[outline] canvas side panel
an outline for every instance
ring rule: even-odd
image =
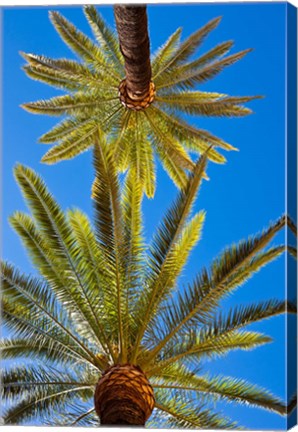
[[[287,34],[287,72],[286,76],[287,80],[287,138],[286,142],[287,150],[287,213],[297,226],[297,9],[293,6],[287,3],[287,24],[286,28]],[[289,404],[297,388],[297,316],[292,314],[287,319],[287,396]],[[289,254],[287,254],[287,296],[288,300],[297,302],[297,267],[295,259]],[[290,229],[287,229],[287,245],[294,246],[297,250],[297,238]],[[297,411],[296,409],[288,416],[287,427],[289,429],[297,424]]]

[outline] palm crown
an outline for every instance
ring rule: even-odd
[[[84,213],[77,209],[63,212],[38,175],[29,168],[19,165],[15,169],[16,179],[31,210],[32,216],[17,211],[11,218],[11,224],[19,234],[41,277],[26,276],[7,262],[2,265],[3,318],[14,336],[1,342],[3,359],[33,359],[3,371],[3,397],[8,405],[4,420],[9,424],[25,422],[41,415],[52,424],[97,425],[96,409],[102,422],[107,409],[112,416],[112,406],[101,406],[103,393],[106,401],[125,387],[126,395],[139,390],[137,403],[143,404],[144,422],[155,408],[147,425],[207,428],[234,428],[237,424],[205,407],[210,399],[220,399],[257,406],[282,414],[286,412],[285,404],[267,391],[240,379],[222,376],[210,376],[203,372],[204,360],[223,355],[235,349],[248,350],[269,342],[271,337],[244,328],[251,323],[285,312],[286,304],[282,301],[272,300],[234,308],[224,314],[219,311],[219,301],[240,286],[263,266],[283,253],[284,246],[269,246],[276,233],[284,226],[284,217],[259,234],[226,249],[185,288],[175,292],[177,281],[191,251],[200,238],[205,216],[203,210],[191,216],[191,211],[205,169],[207,154],[201,157],[173,205],[167,212],[147,250],[142,237],[142,217],[141,212],[142,188],[131,170],[127,175],[124,184],[120,185],[112,148],[97,137],[94,162],[96,170],[94,193],[95,222],[93,227]],[[295,306],[289,303],[288,311],[293,313]],[[92,402],[95,393],[95,410]]]
[[[51,59],[44,56],[22,53],[28,63],[23,69],[32,78],[65,90],[67,94],[50,99],[24,104],[24,108],[32,112],[57,116],[65,116],[64,120],[40,138],[41,143],[58,143],[44,155],[43,162],[50,164],[73,157],[94,145],[96,132],[98,128],[109,136],[109,141],[113,151],[117,169],[124,171],[131,167],[147,196],[152,198],[155,187],[155,168],[154,155],[157,155],[170,176],[179,187],[185,187],[187,179],[187,171],[195,168],[189,152],[204,153],[211,145],[213,149],[208,152],[208,158],[217,163],[225,163],[225,157],[216,149],[235,150],[233,146],[208,132],[190,125],[183,117],[184,113],[205,116],[243,116],[249,114],[251,110],[242,105],[255,97],[233,97],[217,92],[193,91],[194,87],[214,77],[227,67],[244,57],[251,50],[245,50],[231,55],[227,55],[233,44],[231,41],[221,43],[193,61],[192,56],[208,35],[220,23],[220,18],[214,19],[180,43],[181,29],[179,28],[154,55],[152,61],[152,82],[147,100],[139,104],[129,99],[125,87],[125,74],[123,57],[119,49],[117,36],[104,22],[93,6],[86,6],[85,14],[97,41],[95,43],[57,12],[51,12],[51,20],[62,39],[80,58],[81,62],[64,59]]]

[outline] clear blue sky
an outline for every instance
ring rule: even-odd
[[[250,105],[256,113],[243,119],[205,118],[192,118],[193,124],[211,131],[240,149],[240,152],[227,153],[228,163],[224,166],[209,164],[208,171],[211,180],[204,183],[196,205],[196,209],[206,209],[207,215],[203,238],[192,255],[182,280],[190,280],[197,270],[206,265],[226,246],[260,230],[284,213],[285,120],[285,23],[286,3],[252,4],[154,5],[148,7],[151,47],[153,52],[178,27],[182,26],[185,37],[216,16],[223,16],[221,24],[209,37],[201,50],[205,51],[222,41],[234,39],[235,43],[233,52],[251,47],[255,50],[237,64],[227,69],[213,80],[202,86],[201,90],[214,91],[236,95],[264,95],[265,99],[254,101]],[[19,50],[55,57],[65,57],[72,58],[72,54],[60,39],[48,19],[48,7],[27,8],[4,8],[3,15],[3,178],[4,182],[3,207],[3,255],[25,271],[34,272],[19,240],[7,223],[8,216],[16,210],[26,209],[13,177],[12,170],[17,161],[27,165],[41,173],[53,193],[64,208],[75,206],[92,215],[90,191],[92,181],[91,152],[87,152],[73,160],[49,167],[39,162],[47,147],[37,143],[37,138],[55,124],[57,119],[44,116],[35,116],[24,111],[19,107],[21,103],[54,96],[60,92],[26,77],[20,67],[25,63],[19,54]],[[248,352],[233,352],[226,357],[207,364],[206,370],[216,373],[245,378],[269,389],[281,398],[285,399],[285,346],[284,342],[285,322],[284,317],[278,317],[252,327],[274,337],[274,343]],[[273,298],[284,298],[284,257],[264,269],[225,302],[223,306]],[[176,188],[159,166],[157,192],[154,200],[145,200],[144,209],[146,233],[149,238],[165,210],[176,194]],[[222,404],[221,409],[247,427],[257,429],[281,429],[285,427],[285,419],[262,410]],[[51,7],[61,12],[87,34],[91,33],[80,7]],[[106,20],[114,26],[112,7],[100,7],[100,11]]]

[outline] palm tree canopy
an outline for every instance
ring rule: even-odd
[[[6,424],[27,423],[40,416],[51,425],[94,425],[98,423],[93,406],[94,389],[101,374],[112,365],[129,364],[140,366],[147,376],[154,391],[155,408],[148,425],[157,425],[192,428],[236,428],[236,424],[205,406],[211,400],[222,400],[259,407],[281,414],[287,413],[285,404],[266,390],[241,379],[225,376],[211,376],[205,369],[206,360],[221,356],[238,349],[249,350],[272,341],[270,336],[248,329],[249,324],[287,312],[295,312],[295,304],[272,300],[237,307],[223,313],[219,307],[221,300],[243,284],[265,265],[283,253],[284,246],[270,246],[272,238],[285,225],[285,217],[278,220],[260,233],[227,248],[211,263],[210,268],[201,269],[194,280],[185,288],[179,286],[178,279],[194,246],[199,242],[205,218],[204,210],[192,215],[192,207],[204,173],[207,155],[200,158],[186,184],[166,214],[149,246],[144,245],[141,209],[142,187],[130,169],[123,184],[119,183],[113,150],[98,134],[94,162],[96,173],[93,195],[95,218],[93,226],[82,210],[74,209],[63,212],[41,178],[31,169],[21,165],[15,167],[15,176],[31,212],[30,216],[21,212],[14,213],[9,221],[19,235],[40,275],[35,277],[26,275],[9,263],[2,263],[1,274],[3,293],[3,319],[12,336],[1,341],[2,358],[19,360],[13,367],[11,361],[3,371],[2,395],[6,408],[4,415]]]
[[[225,163],[225,158],[218,150],[235,151],[235,147],[207,131],[193,126],[183,118],[184,115],[237,117],[248,115],[252,111],[244,105],[255,98],[250,96],[230,96],[221,92],[205,92],[194,89],[199,85],[213,78],[226,68],[241,59],[250,51],[249,49],[232,54],[228,54],[233,45],[231,41],[221,43],[194,60],[193,56],[211,31],[219,25],[220,18],[214,19],[182,41],[180,27],[151,58],[152,75],[149,92],[144,101],[138,102],[129,97],[123,57],[119,48],[117,36],[105,23],[94,6],[85,6],[84,12],[94,34],[95,42],[86,36],[58,12],[52,12],[50,16],[52,23],[63,40],[78,57],[79,61],[63,59],[53,59],[40,55],[21,53],[27,62],[23,69],[29,77],[66,91],[65,95],[23,104],[24,108],[33,113],[62,116],[63,120],[40,138],[40,143],[55,144],[43,157],[43,162],[51,164],[73,157],[93,146],[98,128],[108,135],[118,170],[123,171],[131,168],[147,196],[153,197],[155,189],[155,156],[159,158],[164,168],[179,188],[185,187],[187,180],[187,172],[193,170],[194,164],[189,152],[202,154],[212,145],[207,158],[217,163]]]

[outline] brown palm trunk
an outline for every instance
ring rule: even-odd
[[[125,61],[126,81],[126,87],[129,98],[136,101],[144,100],[148,95],[150,91],[151,72],[150,55],[150,46],[148,32],[148,27],[146,6],[137,6],[115,5],[114,12],[119,39],[120,49]]]
[[[146,421],[150,417],[155,403],[154,399],[153,390],[147,378],[140,368],[136,366],[126,364],[124,365],[116,365],[107,370],[100,379],[96,387],[94,399],[95,409],[100,419],[101,425],[127,425],[144,426]]]

